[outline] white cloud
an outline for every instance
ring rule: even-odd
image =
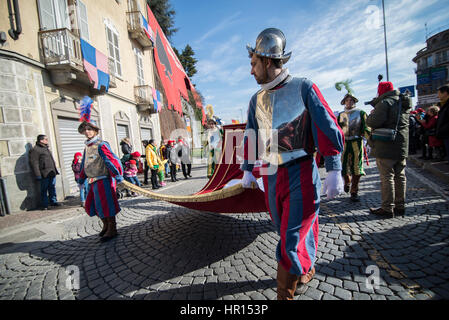
[[[216,26],[212,28],[208,31],[199,39],[194,42],[198,44],[201,43],[213,35],[225,29],[237,21],[237,19],[241,14],[241,12],[237,12],[232,15],[228,17],[227,17],[216,25]]]
[[[343,110],[340,101],[344,93],[336,90],[334,86],[335,82],[347,79],[353,79],[352,85],[360,101],[359,103],[363,109],[363,101],[369,101],[377,93],[377,75],[381,72],[386,80],[383,27],[370,24],[370,16],[365,9],[374,4],[379,10],[376,14],[381,16],[380,1],[337,0],[319,3],[311,24],[307,25],[300,23],[305,20],[310,21],[309,17],[304,18],[304,11],[298,12],[295,20],[293,11],[288,13],[291,21],[285,21],[283,30],[287,37],[287,51],[292,51],[292,57],[286,66],[292,75],[309,78],[317,84],[331,107],[336,110]],[[198,63],[197,82],[206,89],[202,90],[207,97],[216,97],[207,102],[213,104],[216,113],[239,119],[242,107],[246,113],[249,100],[258,88],[250,72],[250,68],[245,47],[247,42],[253,43],[253,39],[249,39],[244,34],[233,34],[223,41],[209,45],[208,52]],[[403,0],[386,2],[387,36],[390,79],[396,87],[415,84],[417,79],[414,71],[415,65],[412,60],[418,50],[425,47],[424,30],[424,23],[428,21],[449,21],[449,11],[439,12],[433,15],[432,10],[439,0]],[[200,40],[205,40],[225,29],[227,24],[236,22],[242,13],[238,12],[224,20],[205,34]],[[267,19],[271,23],[282,25],[281,19]],[[248,27],[246,34],[258,34],[258,32]],[[422,40],[418,39],[422,33]]]

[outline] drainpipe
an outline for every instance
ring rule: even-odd
[[[19,7],[18,0],[12,0],[13,2],[14,12],[13,12],[11,4],[11,0],[7,0],[8,6],[9,17],[11,29],[9,31],[8,29],[8,34],[15,40],[17,40],[22,31],[21,21]]]

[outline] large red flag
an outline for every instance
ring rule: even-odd
[[[189,100],[187,88],[193,93],[197,106],[202,109],[202,104],[194,88],[185,72],[183,67],[172,48],[148,5],[147,6],[149,27],[154,31],[155,36],[154,51],[155,63],[167,97],[167,105],[169,109],[173,108],[175,110],[182,116],[182,107],[180,93],[187,101]],[[204,109],[202,122],[205,123]]]

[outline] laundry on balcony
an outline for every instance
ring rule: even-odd
[[[110,78],[109,73],[108,61],[108,57],[102,53],[83,39],[81,39],[81,49],[83,57],[83,64],[86,71],[90,80],[94,84],[94,88],[100,90],[102,86],[104,87],[106,92],[108,91]]]

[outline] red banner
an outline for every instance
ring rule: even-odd
[[[181,94],[187,101],[189,100],[187,88],[191,90],[194,96],[198,108],[202,108],[201,100],[195,90],[176,55],[148,5],[147,4],[148,18],[148,22],[155,35],[154,44],[154,56],[157,70],[162,82],[167,98],[167,105],[170,110],[172,108],[182,116],[182,111]],[[202,121],[205,125],[205,115],[203,110],[203,117]]]

